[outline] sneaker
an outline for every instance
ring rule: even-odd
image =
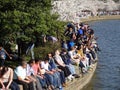
[[[65,83],[63,83],[62,86],[65,87],[68,85]]]
[[[79,78],[81,77],[77,74],[73,74],[73,75],[75,78]]]
[[[75,78],[71,75],[70,75],[67,77],[69,81],[71,81]]]

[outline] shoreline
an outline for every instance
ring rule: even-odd
[[[93,21],[106,20],[116,20],[120,19],[120,15],[106,15],[104,16],[97,16],[84,18],[81,19],[80,22],[88,22]]]
[[[79,79],[75,80],[72,82],[68,83],[69,85],[69,87],[65,87],[64,90],[75,90],[73,89],[77,90],[81,90],[85,88],[85,86],[86,88],[88,84],[89,84],[93,77],[95,72],[96,72],[98,62],[96,63],[95,63],[92,71],[88,71],[90,72],[88,74],[83,76]],[[82,22],[87,23],[93,21],[106,20],[116,20],[120,19],[120,15],[113,15],[109,16],[108,15],[104,16],[99,16],[84,18],[79,21]],[[75,70],[78,71],[78,70],[79,69]]]

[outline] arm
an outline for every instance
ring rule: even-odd
[[[26,74],[24,77],[21,77],[21,72],[22,68],[21,67],[17,67],[15,70],[16,76],[17,74],[17,79],[20,81],[28,83],[31,82],[26,78]]]
[[[23,79],[19,76],[18,75],[18,80],[21,81],[28,83],[30,83],[30,80],[26,79],[28,78]]]
[[[2,84],[2,89],[5,89],[5,87],[1,79],[0,81],[1,86]]]
[[[14,70],[10,69],[10,75],[7,87],[5,88],[9,89],[9,87],[11,84],[13,80],[13,71]]]
[[[65,65],[63,61],[61,62],[58,57],[55,57],[55,59],[58,65],[65,67]],[[61,59],[62,59],[62,58],[61,57]]]
[[[10,59],[11,59],[11,57],[5,49],[4,50],[5,52]]]

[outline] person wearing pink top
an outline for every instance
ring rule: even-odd
[[[52,90],[53,86],[52,84],[51,86],[51,84],[48,77],[45,76],[45,70],[40,67],[40,59],[35,59],[37,60],[33,61],[33,66],[32,67],[34,71],[34,73],[37,77],[39,79],[40,83],[42,86],[42,88],[46,88],[44,89],[48,88],[48,90]]]

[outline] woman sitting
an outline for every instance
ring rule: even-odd
[[[66,76],[68,80],[72,80],[74,78],[71,73],[70,71],[63,61],[61,55],[60,57],[60,53],[59,50],[56,50],[55,53],[54,58],[56,62],[58,68],[62,70],[64,72],[65,76],[65,78]]]
[[[7,89],[11,88],[11,90],[20,90],[18,85],[13,81],[13,70],[12,69],[8,67],[3,66],[1,67],[0,68],[0,86],[2,89],[3,90],[9,90]]]

